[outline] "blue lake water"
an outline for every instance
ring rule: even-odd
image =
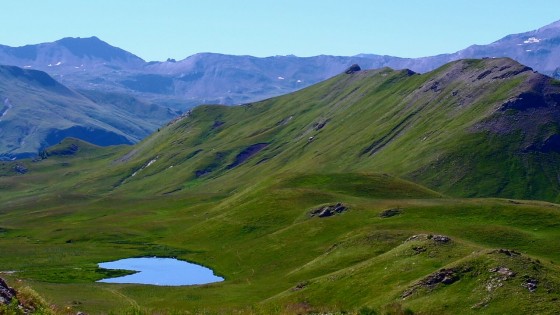
[[[212,270],[208,268],[188,262],[170,258],[145,257],[143,258],[130,258],[109,262],[99,263],[99,268],[110,269],[115,269],[137,271],[135,274],[118,277],[99,280],[98,282],[111,283],[144,284],[167,286],[179,286],[188,285],[205,284],[223,281],[222,277],[215,276]]]

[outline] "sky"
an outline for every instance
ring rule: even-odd
[[[126,50],[148,61],[172,58],[179,60],[200,52],[209,52],[239,55],[267,56],[282,55],[312,56],[321,54],[346,56],[366,53],[407,57],[419,57],[454,52],[474,44],[488,44],[509,34],[526,32],[560,20],[560,0],[372,0],[98,0],[3,0],[0,21],[0,44],[14,47],[53,41],[66,37],[85,37],[96,36],[112,45]]]

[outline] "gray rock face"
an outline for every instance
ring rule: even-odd
[[[524,287],[532,293],[536,291],[538,287],[538,281],[537,279],[529,278],[525,280],[522,285]]]
[[[451,240],[448,236],[442,235],[433,235],[432,240],[438,243],[447,243],[451,241]]]
[[[392,209],[388,209],[383,211],[378,215],[383,218],[387,218],[395,216],[400,214],[404,211],[402,209],[398,208],[394,208]]]
[[[1,278],[0,279],[0,304],[9,304],[12,300],[12,299],[16,297],[16,291],[12,288],[7,285],[5,281]]]
[[[506,280],[510,278],[510,277],[514,277],[516,274],[515,272],[510,269],[506,267],[501,266],[499,267],[493,268],[488,271],[493,272],[503,276],[505,279]]]
[[[421,288],[433,289],[440,284],[448,285],[452,284],[460,279],[462,273],[470,271],[468,269],[456,268],[448,268],[450,269],[443,268],[429,275],[416,283],[410,288],[405,291],[401,294],[401,298],[405,299],[413,294]]]
[[[353,73],[361,71],[361,67],[357,64],[354,64],[352,65],[348,68],[345,70],[346,75],[347,74],[353,74]]]
[[[28,172],[28,169],[24,166],[20,164],[16,164],[14,167],[14,171],[19,174],[23,174],[22,175]]]
[[[314,216],[321,218],[328,217],[345,212],[348,208],[344,205],[341,203],[336,203],[338,204],[325,206],[313,210],[309,213],[311,217],[316,217]]]

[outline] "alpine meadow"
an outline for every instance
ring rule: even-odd
[[[557,61],[560,44],[560,22],[535,31],[512,35],[487,46],[473,46],[457,53],[415,59],[372,55],[348,57],[321,56],[305,58],[282,56],[265,58],[203,54],[182,61],[150,62],[93,38],[82,40],[68,38],[52,43],[13,48],[0,47],[0,122],[0,314],[523,314],[560,314],[560,84]],[[99,280],[133,274],[140,270],[106,269],[98,264],[128,258],[174,258],[210,268],[218,282],[190,285],[106,283]],[[271,76],[282,68],[292,77]],[[56,65],[49,57],[68,58]]]

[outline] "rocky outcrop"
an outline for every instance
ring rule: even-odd
[[[316,132],[317,131],[321,129],[328,123],[330,119],[324,119],[326,120],[322,120],[313,124],[313,128]]]
[[[28,171],[28,170],[24,165],[20,164],[16,164],[13,169],[14,169],[15,172],[22,175],[27,173]]]
[[[537,290],[538,284],[538,280],[533,278],[528,278],[523,281],[522,286],[528,290],[533,293],[534,292]]]
[[[433,289],[440,284],[448,285],[452,284],[460,279],[461,274],[470,271],[469,269],[459,268],[453,268],[445,269],[440,269],[440,270],[429,275],[423,279],[414,284],[413,286],[402,293],[401,298],[405,299],[413,294],[417,291],[422,288]]]
[[[542,93],[537,93],[525,92],[514,98],[508,100],[498,108],[503,111],[510,109],[516,110],[523,111],[530,109],[530,108],[547,107],[548,105]]]
[[[357,64],[354,64],[352,65],[348,68],[345,70],[346,75],[347,74],[353,74],[353,73],[361,71],[361,67]]]
[[[341,203],[335,203],[337,204],[324,206],[315,209],[310,212],[310,216],[313,217],[317,217],[321,218],[333,216],[333,215],[342,213],[348,210],[348,207]]]
[[[16,298],[16,291],[12,288],[7,285],[5,281],[1,278],[0,279],[0,305],[3,304],[5,305],[10,304],[13,299]]]
[[[431,240],[437,244],[446,244],[450,242],[451,238],[447,236],[443,235],[423,234],[417,234],[419,235],[414,235],[408,238],[405,242],[415,241],[430,240]]]
[[[33,290],[28,287],[19,287],[17,291],[13,288],[9,287],[5,281],[0,277],[0,314],[12,314],[16,315],[23,314],[59,314],[59,312],[53,312],[55,306],[49,306],[47,302]],[[71,309],[67,307],[65,314],[70,314]],[[78,312],[78,314],[83,314],[85,313]]]
[[[498,249],[493,251],[489,253],[491,254],[496,253],[505,255],[511,257],[519,256],[522,254],[514,250],[504,249]]]
[[[403,212],[402,209],[398,208],[391,208],[393,209],[388,209],[381,212],[379,215],[382,218],[386,218],[395,216],[400,214]]]

